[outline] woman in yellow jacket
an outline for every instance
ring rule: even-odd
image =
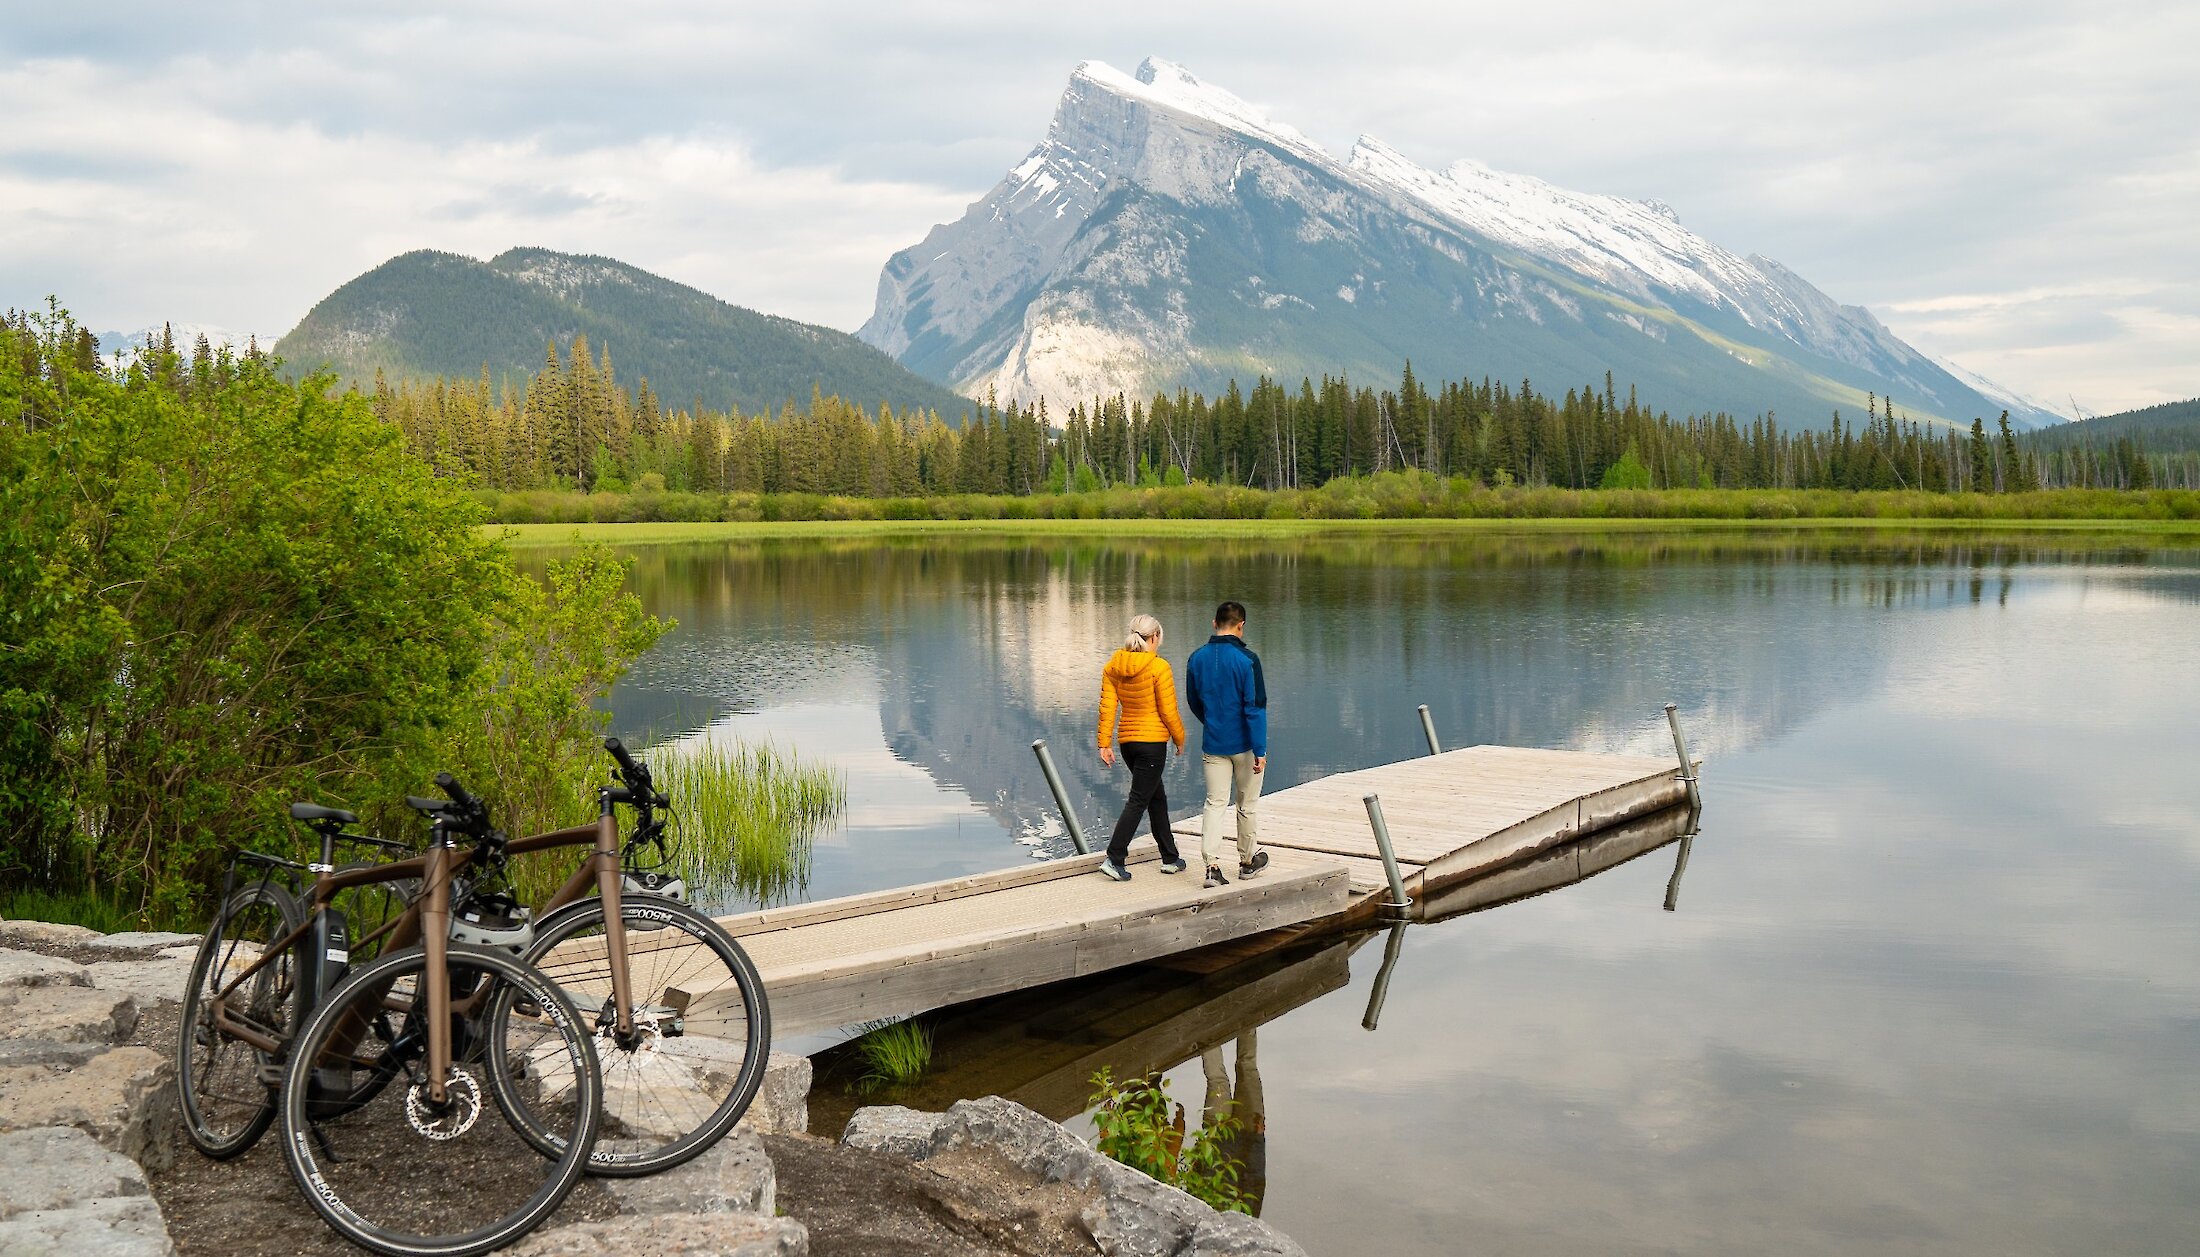
[[[1103,671],[1098,731],[1099,754],[1103,764],[1112,766],[1115,756],[1110,744],[1119,740],[1123,759],[1132,774],[1131,792],[1111,836],[1101,873],[1118,882],[1131,880],[1126,864],[1128,846],[1142,814],[1146,815],[1163,859],[1162,873],[1180,873],[1186,866],[1174,842],[1162,780],[1167,742],[1174,742],[1180,757],[1186,744],[1170,665],[1158,654],[1163,635],[1160,623],[1148,614],[1133,618],[1124,646],[1112,654]]]

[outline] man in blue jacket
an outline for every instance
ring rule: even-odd
[[[1241,879],[1255,876],[1270,862],[1267,852],[1257,850],[1256,806],[1266,759],[1266,689],[1259,657],[1243,643],[1246,609],[1237,601],[1224,601],[1216,610],[1213,635],[1187,661],[1186,682],[1189,709],[1202,724],[1202,750],[1206,794],[1201,841],[1207,887],[1226,885],[1219,861],[1221,823],[1234,789],[1236,800],[1236,835]]]

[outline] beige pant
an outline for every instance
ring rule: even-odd
[[[1229,756],[1204,754],[1202,758],[1206,793],[1201,839],[1202,862],[1210,866],[1219,865],[1223,816],[1230,803],[1233,787],[1236,795],[1236,838],[1240,863],[1251,861],[1257,849],[1257,804],[1262,776],[1252,770],[1255,756],[1250,751]]]

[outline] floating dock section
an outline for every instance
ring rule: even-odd
[[[1234,836],[1224,862],[1230,885],[1209,890],[1200,884],[1198,816],[1175,823],[1179,844],[1192,867],[1180,875],[1162,875],[1150,839],[1133,844],[1133,881],[1117,883],[1096,876],[1101,855],[1083,855],[899,889],[721,917],[754,958],[767,984],[776,1032],[797,1034],[914,1013],[1289,930],[1379,918],[1389,890],[1363,797],[1379,795],[1409,899],[1421,899],[1532,858],[1550,847],[1683,802],[1689,785],[1673,759],[1479,746],[1329,777],[1279,791],[1259,801],[1259,840],[1273,862],[1255,879],[1236,878]]]

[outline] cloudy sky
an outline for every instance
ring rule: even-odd
[[[1776,257],[1841,301],[1868,306],[1901,335],[2053,406],[2102,412],[2200,394],[2200,5],[2172,0],[1854,0],[1841,4],[1555,2],[1533,5],[1138,2],[1062,7],[970,3],[737,6],[626,4],[157,5],[11,5],[0,53],[0,307],[58,297],[96,329],[133,329],[165,318],[278,336],[335,286],[401,251],[428,246],[486,257],[518,243],[611,255],[753,307],[851,330],[868,315],[884,258],[979,197],[1039,139],[1071,69],[1088,57],[1130,68],[1149,53],[1178,61],[1340,152],[1360,133],[1375,134],[1427,166],[1467,156],[1576,189],[1666,200],[1689,226],[1731,249]]]

